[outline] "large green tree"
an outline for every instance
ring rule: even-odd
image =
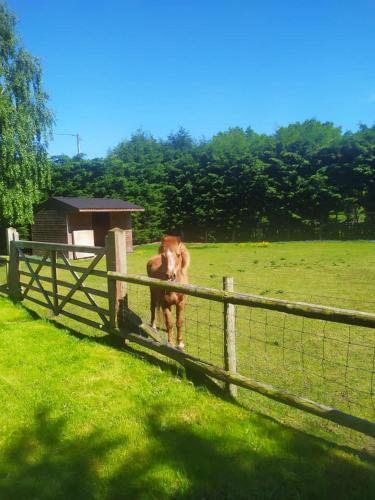
[[[122,141],[105,159],[85,160],[80,157],[70,158],[64,157],[54,158],[53,194],[67,195],[120,197],[144,206],[146,211],[135,218],[135,241],[142,242],[157,240],[162,233],[177,232],[189,240],[227,240],[324,238],[374,238],[375,231],[375,127],[361,126],[357,132],[343,133],[331,123],[321,123],[315,119],[280,128],[272,135],[258,134],[251,129],[233,128],[215,135],[211,140],[195,141],[185,129],[181,129],[162,140],[138,130],[129,140]]]
[[[4,4],[0,4],[0,224],[23,226],[33,221],[33,205],[41,199],[50,181],[49,163],[46,150],[53,120],[52,115],[47,106],[47,96],[42,87],[42,75],[40,63],[37,59],[24,49],[16,32],[16,22],[15,17]]]

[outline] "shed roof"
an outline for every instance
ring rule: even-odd
[[[118,199],[96,198],[63,197],[53,197],[49,200],[53,200],[63,204],[70,210],[81,212],[94,212],[119,211],[123,212],[144,211],[144,208],[126,201]]]

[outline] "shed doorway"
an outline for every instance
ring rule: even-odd
[[[101,246],[101,247],[105,246],[105,238],[107,234],[110,229],[110,214],[107,212],[93,212],[92,215],[92,225],[94,233],[94,242],[95,246]]]

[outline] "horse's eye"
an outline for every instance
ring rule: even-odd
[[[182,255],[179,253],[176,254],[178,258],[179,257]]]

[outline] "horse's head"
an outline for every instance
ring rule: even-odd
[[[181,241],[181,238],[176,236],[164,236],[161,240],[161,244],[159,249],[159,253],[162,259],[162,270],[165,275],[167,280],[172,281],[177,280],[182,270],[184,263],[184,257],[183,253],[184,246]]]

